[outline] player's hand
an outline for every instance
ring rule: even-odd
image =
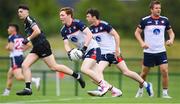
[[[145,43],[142,43],[141,46],[142,48],[147,49],[150,47]]]
[[[87,47],[88,46],[83,46],[83,48],[79,50],[82,51],[83,55],[86,53]]]
[[[115,50],[115,57],[117,60],[120,55],[120,52],[119,48]]]
[[[74,48],[71,49],[71,50],[67,52],[68,58],[72,61],[70,54],[70,53]]]
[[[167,40],[166,43],[167,46],[172,46],[173,44],[173,40]]]
[[[26,39],[25,39],[21,42],[25,45],[30,41],[27,37]]]

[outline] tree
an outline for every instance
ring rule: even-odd
[[[7,37],[7,33],[6,28],[9,23],[16,23],[20,25],[22,31],[24,31],[23,27],[23,23],[18,19],[17,13],[17,9],[19,4],[24,4],[28,5],[30,9],[30,13],[32,17],[35,17],[39,23],[40,26],[45,33],[50,36],[55,33],[59,33],[59,30],[58,32],[60,26],[58,25],[60,25],[58,21],[59,21],[59,11],[58,6],[59,8],[59,3],[56,2],[56,0],[45,0],[47,1],[41,0],[6,0],[2,0],[1,2],[0,0],[0,5],[1,7],[0,12],[0,16],[2,17],[0,25],[2,30],[1,31],[2,36]]]

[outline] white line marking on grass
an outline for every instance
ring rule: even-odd
[[[46,103],[50,102],[48,103],[52,102],[57,101],[55,102],[60,101],[65,101],[78,100],[92,99],[100,99],[113,98],[111,97],[95,97],[85,98],[81,97],[78,97],[74,98],[65,98],[59,99],[53,100],[55,99],[51,100],[51,99],[46,100],[48,99],[44,100],[35,100],[21,101],[12,102],[4,103],[0,103],[1,104],[20,104],[33,103]]]

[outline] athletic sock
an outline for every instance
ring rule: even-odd
[[[32,77],[31,81],[32,79],[32,82],[36,82],[36,78]]]
[[[168,89],[167,88],[163,88],[163,95],[168,95]]]
[[[142,83],[144,87],[148,87],[148,83],[145,81]]]
[[[77,79],[81,78],[80,77],[80,74],[73,72],[72,76]]]
[[[26,82],[25,85],[26,83],[26,88],[31,89],[31,82]]]

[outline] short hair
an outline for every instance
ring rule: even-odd
[[[100,15],[100,14],[98,10],[94,8],[91,8],[87,10],[86,14],[91,14],[91,16],[95,16],[98,20]]]
[[[9,26],[7,27],[14,27],[17,33],[19,32],[19,26],[16,24],[11,23],[7,25]]]
[[[153,9],[154,5],[159,5],[157,4],[161,5],[160,1],[156,0],[152,0],[149,6],[150,9]]]
[[[22,9],[27,10],[29,11],[29,7],[27,5],[23,4],[22,4],[18,6],[18,9]]]
[[[73,8],[69,7],[64,7],[60,9],[60,13],[61,11],[65,11],[67,15],[71,15],[72,18],[73,16]]]

